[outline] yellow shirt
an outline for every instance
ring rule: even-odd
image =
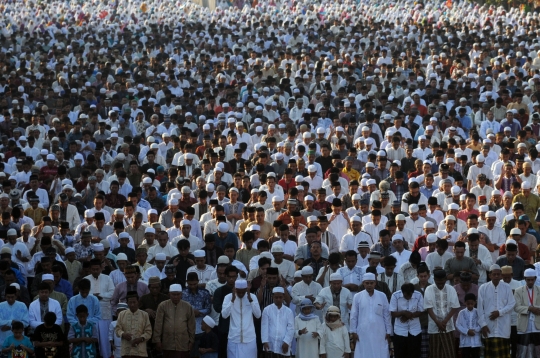
[[[132,356],[147,357],[147,347],[146,342],[152,338],[152,329],[148,314],[146,311],[138,310],[133,313],[130,309],[120,312],[115,330],[116,337],[121,337],[124,332],[132,335],[133,339],[143,337],[146,341],[134,347],[131,342],[124,339],[121,340],[121,356]]]
[[[359,180],[360,178],[360,174],[357,170],[350,168],[352,169],[348,170],[345,168],[343,168],[342,171],[343,173],[347,174],[351,181],[354,180]]]

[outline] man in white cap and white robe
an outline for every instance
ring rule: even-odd
[[[111,299],[114,293],[115,287],[111,277],[102,273],[102,266],[100,260],[94,258],[90,263],[90,269],[91,275],[84,277],[91,282],[90,294],[92,294],[98,298],[101,311],[101,318],[97,323],[99,339],[99,345],[100,351],[104,357],[110,357],[111,353],[111,349],[109,339],[108,340],[110,322],[112,322]],[[104,251],[103,244],[94,244],[93,248],[95,252]]]
[[[158,253],[155,257],[155,265],[151,267],[146,270],[145,271],[143,275],[143,279],[147,284],[149,279],[151,277],[157,276],[161,279],[163,279],[167,277],[167,276],[165,272],[165,265],[167,261],[167,258],[165,253]]]
[[[213,275],[216,270],[210,265],[206,265],[206,251],[202,250],[197,250],[193,253],[194,257],[195,265],[190,267],[186,272],[186,276],[191,272],[195,272],[199,279],[199,288],[205,288],[207,282],[209,282],[214,275]]]
[[[342,322],[349,328],[349,311],[353,301],[353,296],[350,291],[342,285],[343,281],[343,278],[339,272],[330,274],[330,284],[328,287],[324,287],[319,293],[314,303],[315,307],[319,310],[322,310],[322,316],[325,317],[329,307],[334,305],[334,302],[339,302],[339,306],[341,315]]]
[[[312,266],[306,266],[302,268],[301,273],[302,281],[295,284],[292,289],[291,293],[292,301],[296,306],[296,310],[295,315],[298,315],[300,312],[300,304],[303,299],[307,298],[314,302],[322,289],[321,285],[313,280],[314,276],[314,272]],[[322,320],[322,311],[316,310],[314,313]]]
[[[284,305],[284,287],[276,286],[272,291],[273,303],[265,308],[262,314],[261,333],[261,339],[264,351],[273,353],[279,356],[290,356],[290,350],[294,336],[294,313],[290,308]]]
[[[491,274],[490,275],[491,281],[479,287],[477,304],[478,316],[478,322],[482,329],[482,333],[485,349],[484,354],[485,358],[496,358],[509,356],[510,352],[511,314],[516,302],[510,286],[502,280],[502,271],[499,265],[495,264],[490,267]]]
[[[537,274],[535,269],[526,269],[524,275],[526,285],[516,289],[514,295],[516,303],[514,309],[517,314],[517,331],[518,335],[517,350],[517,358],[540,357],[540,286],[535,285]]]
[[[355,358],[365,357],[376,358],[389,358],[389,350],[388,345],[392,328],[388,300],[385,294],[379,291],[375,290],[376,280],[374,273],[366,273],[363,277],[363,284],[365,289],[354,296],[352,305],[349,330],[356,345],[354,355]]]
[[[224,318],[230,317],[230,325],[228,337],[227,354],[227,358],[253,357],[257,357],[257,349],[255,328],[253,317],[257,318],[261,318],[261,310],[256,295],[249,293],[248,285],[246,280],[240,279],[235,282],[235,286],[232,293],[225,296],[221,313]]]

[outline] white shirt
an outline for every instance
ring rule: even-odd
[[[296,305],[296,315],[300,314],[300,304],[303,299],[307,296],[312,295],[315,299],[323,288],[319,283],[313,281],[308,285],[304,281],[300,281],[293,286],[291,293],[292,302]],[[314,314],[315,314],[321,318],[322,316],[321,311],[315,310]]]
[[[342,322],[349,328],[349,308],[352,304],[353,296],[348,288],[342,287],[339,295],[341,318]],[[328,308],[333,305],[333,292],[331,287],[324,287],[319,293],[316,298],[315,302],[321,304],[326,303],[322,309],[322,314],[325,318]]]
[[[209,265],[205,265],[205,268],[202,270],[198,269],[196,265],[189,268],[188,269],[186,274],[186,278],[187,280],[187,275],[191,272],[195,272],[197,275],[199,279],[199,284],[205,284],[211,280],[211,278],[210,278],[215,271],[214,267],[213,267]]]
[[[478,312],[476,308],[470,311],[466,308],[459,312],[458,317],[456,321],[456,328],[460,333],[460,347],[481,347],[482,345],[480,331],[481,333],[481,327],[478,323]],[[470,329],[474,330],[476,334],[474,336],[470,336],[467,334]]]
[[[428,254],[426,258],[425,262],[431,273],[436,268],[434,267],[439,267],[444,268],[445,264],[445,262],[449,259],[453,257],[453,255],[447,251],[441,256],[437,251]]]
[[[357,251],[357,249],[359,242],[365,241],[369,243],[371,242],[371,238],[369,235],[362,231],[359,232],[359,233],[355,235],[351,232],[342,237],[339,251],[341,252],[345,252],[349,250]]]
[[[501,280],[496,287],[491,281],[479,286],[477,305],[479,318],[479,323],[481,327],[487,326],[490,331],[488,338],[496,337],[509,339],[511,331],[511,312],[513,311],[515,304],[514,296],[509,285]],[[488,319],[492,311],[499,311],[500,316],[494,320]]]
[[[489,230],[487,226],[478,227],[478,231],[485,234],[489,237],[492,243],[499,246],[503,245],[506,241],[506,235],[504,230],[499,226],[495,225],[492,230]],[[499,256],[499,250],[497,249],[490,253],[493,262],[495,262]]]
[[[405,299],[401,290],[399,290],[392,294],[389,308],[390,312],[395,312],[406,311],[414,313],[415,312],[420,312],[424,311],[424,300],[422,295],[419,291],[414,291],[411,298],[409,300]],[[396,318],[394,326],[394,334],[407,337],[409,333],[415,336],[421,333],[421,326],[419,317],[417,317],[404,323],[398,318]]]
[[[40,301],[41,300],[37,299],[31,303],[29,307],[29,326],[35,330],[38,326],[42,324],[40,305],[41,305]],[[60,325],[62,324],[63,320],[62,310],[60,305],[58,301],[49,297],[48,302],[48,311],[56,313],[56,319],[55,324]]]
[[[436,285],[430,285],[425,289],[424,298],[424,309],[426,310],[432,308],[436,317],[441,321],[445,319],[452,309],[461,307],[460,305],[456,291],[452,286],[446,284],[444,288],[440,291]],[[428,334],[435,334],[439,333],[439,329],[431,317],[429,317],[428,330]],[[449,319],[446,327],[448,332],[454,330],[454,326],[453,319]]]
[[[40,204],[46,209],[49,207],[49,198],[48,193],[46,190],[39,188],[34,192],[39,199],[40,200]],[[27,190],[23,196],[23,199],[27,201],[27,194],[32,190],[28,190],[28,192]]]
[[[161,272],[158,267],[154,265],[155,266],[150,267],[144,271],[144,273],[142,279],[145,283],[148,283],[150,278],[155,276],[156,277],[160,277],[158,278],[163,279],[167,276],[164,269]]]
[[[408,250],[404,250],[400,253],[396,251],[390,255],[394,257],[398,260],[397,261],[395,271],[398,272],[402,265],[409,261],[410,256],[412,252]]]
[[[368,240],[370,247],[376,243],[379,242],[379,235],[380,231],[385,229],[385,225],[382,221],[377,225],[376,225],[372,222],[368,223],[368,224],[363,226],[363,231],[364,231],[370,235],[370,240]]]
[[[151,247],[148,251],[148,255],[147,260],[148,262],[155,258],[155,256],[159,253],[164,253],[169,259],[177,255],[178,255],[178,251],[176,247],[169,243],[167,243],[163,248],[158,242],[158,244]]]
[[[97,279],[92,275],[87,276],[84,278],[89,280],[91,284],[91,294],[98,294],[102,298],[99,302],[101,310],[102,317],[101,318],[105,320],[112,320],[111,303],[111,299],[115,290],[115,286],[112,280],[108,275],[100,274]]]
[[[479,272],[479,281],[478,279],[479,286],[487,281],[487,272],[490,268],[493,263],[490,251],[483,245],[481,243],[478,247],[477,259],[481,261],[481,264],[477,265],[477,268]],[[469,247],[468,242],[466,245],[465,256],[470,257]]]
[[[230,322],[228,338],[230,340],[234,343],[248,343],[254,341],[256,338],[255,327],[253,321],[253,316],[260,319],[261,315],[260,305],[255,294],[247,293],[242,298],[236,297],[234,302],[232,302],[232,294],[225,295],[221,313],[222,317],[226,318],[230,317]],[[252,302],[249,302],[247,295],[251,295]]]
[[[282,351],[282,347],[283,343],[287,343],[290,348],[294,335],[294,315],[291,309],[283,304],[279,309],[275,304],[268,305],[262,313],[261,334],[261,340],[263,344],[268,343],[270,351],[280,355],[290,356],[290,351],[284,354]]]
[[[286,255],[294,256],[296,253],[297,245],[294,241],[288,240],[285,242],[281,241],[283,240],[278,240],[272,244],[272,247],[276,246],[280,246],[283,248],[285,256]]]

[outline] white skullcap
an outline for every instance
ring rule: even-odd
[[[435,234],[431,234],[427,235],[427,242],[430,243],[435,243],[438,239],[437,235]]]
[[[207,324],[210,328],[214,328],[216,325],[216,324],[215,320],[211,317],[207,315],[203,318],[203,322]]]
[[[375,281],[375,275],[372,273],[365,273],[363,276],[363,281]]]
[[[191,222],[188,220],[182,220],[181,223],[180,227],[181,225],[181,227],[186,226],[191,226]]]
[[[205,257],[206,254],[204,250],[195,250],[193,254],[195,258],[198,258]]]
[[[218,225],[218,231],[222,233],[227,233],[229,230],[229,225],[226,223],[223,222]]]
[[[169,292],[182,292],[182,286],[179,284],[172,284],[169,288]]]
[[[526,269],[524,273],[524,277],[527,278],[533,278],[537,276],[536,271],[536,270],[529,268],[531,269]]]
[[[157,255],[156,253],[155,260],[158,261],[165,261],[166,259],[166,254],[164,253],[158,253]]]
[[[342,281],[343,279],[342,275],[341,274],[336,272],[337,273],[332,273],[330,276],[330,281]]]
[[[304,267],[303,267],[301,271],[302,275],[313,275],[313,271],[314,272],[312,267],[310,266],[306,266]]]
[[[238,289],[247,289],[247,281],[243,279],[237,279],[239,280],[235,281],[235,288]]]

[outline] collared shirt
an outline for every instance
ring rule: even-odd
[[[206,289],[202,289],[198,288],[196,293],[191,292],[191,290],[185,290],[183,293],[182,299],[190,304],[194,309],[199,311],[204,316],[195,317],[196,323],[196,329],[195,334],[199,334],[203,332],[201,327],[201,323],[205,315],[209,314],[211,310],[211,297],[210,293]]]
[[[337,272],[341,275],[343,279],[342,284],[345,285],[350,284],[354,284],[360,286],[363,280],[363,275],[362,270],[359,266],[354,266],[353,269],[349,269],[347,265],[343,267],[339,268]]]
[[[237,297],[233,303],[232,300],[232,293],[225,296],[221,313],[224,318],[230,317],[230,324],[228,338],[230,340],[234,343],[248,343],[254,341],[256,337],[255,329],[253,321],[253,317],[257,318],[261,318],[261,310],[256,295],[248,293],[241,298]],[[252,302],[249,301],[247,295],[251,295]]]
[[[152,336],[152,327],[149,318],[148,313],[139,309],[134,312],[128,309],[123,311],[119,314],[115,330],[116,336],[121,337],[123,333],[128,333],[135,337],[143,337],[146,343]],[[131,342],[124,339],[121,340],[121,356],[132,356],[147,357],[147,351],[146,344],[141,344],[134,346],[132,346]]]
[[[441,321],[445,319],[452,309],[461,307],[460,306],[457,294],[454,288],[449,285],[445,285],[443,289],[440,291],[436,285],[431,285],[426,288],[424,295],[424,309],[432,308],[437,319]],[[428,330],[428,334],[436,334],[440,332],[438,327],[431,317],[429,317]],[[453,319],[449,319],[446,328],[448,332],[454,330],[454,324]]]
[[[414,313],[424,311],[424,300],[422,295],[419,291],[414,291],[410,299],[405,299],[401,289],[392,295],[390,302],[390,312],[397,312],[406,311]],[[414,336],[415,336],[421,333],[421,326],[419,317],[414,318],[403,323],[400,319],[395,319],[394,332],[397,335],[407,337],[409,333]]]
[[[86,258],[86,257],[94,255],[93,254],[93,250],[92,245],[86,246],[80,243],[74,245],[74,250],[76,255],[76,259]]]
[[[460,333],[460,347],[481,347],[482,345],[480,333],[481,327],[478,322],[478,312],[476,308],[471,309],[473,310],[465,309],[459,312],[456,322],[456,328]],[[474,336],[470,336],[466,333],[471,329],[476,332]]]

